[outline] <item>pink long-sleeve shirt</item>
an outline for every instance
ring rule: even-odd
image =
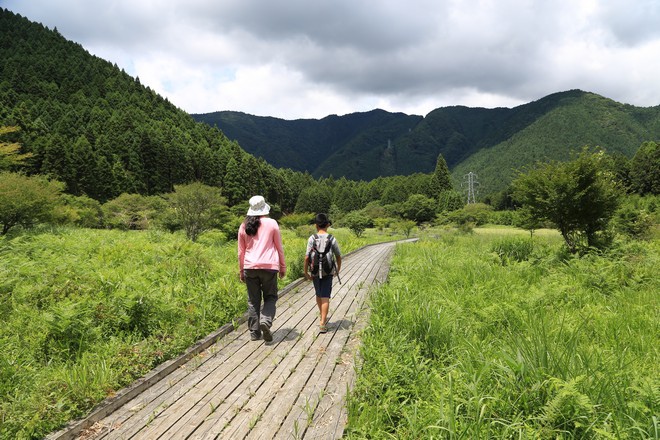
[[[260,218],[260,226],[254,236],[247,235],[245,231],[245,225],[242,223],[239,229],[238,236],[238,256],[239,266],[241,273],[245,269],[259,269],[276,270],[283,274],[286,272],[286,267],[281,236],[278,224],[275,220],[267,217]]]

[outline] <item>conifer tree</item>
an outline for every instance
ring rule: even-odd
[[[431,178],[430,187],[430,191],[432,197],[437,199],[442,192],[452,189],[451,176],[446,162],[442,154],[439,154],[437,159],[436,166]]]
[[[224,179],[223,192],[226,196],[230,205],[234,205],[246,199],[244,183],[244,176],[241,175],[239,163],[232,156],[227,164],[225,177]]]

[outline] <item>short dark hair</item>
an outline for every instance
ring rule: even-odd
[[[315,224],[320,227],[327,227],[331,225],[332,223],[325,213],[317,213],[315,219]]]

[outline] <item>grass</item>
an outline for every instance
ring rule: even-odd
[[[159,364],[180,354],[196,341],[241,316],[247,308],[245,288],[239,281],[235,242],[225,243],[201,237],[198,243],[189,242],[183,235],[156,231],[128,231],[55,228],[22,233],[0,238],[0,413],[0,438],[40,438],[71,420],[83,416],[97,403],[145,374]],[[287,261],[290,268],[304,257],[306,240],[287,230],[282,233]],[[360,239],[354,239],[347,230],[333,230],[345,253],[368,243],[390,239],[389,235],[371,233]],[[300,275],[291,270],[280,286],[288,284]]]
[[[566,255],[556,234],[535,235],[533,252],[504,261],[498,253],[504,240],[521,240],[516,235],[486,234],[462,235],[428,232],[437,238],[398,246],[388,282],[372,294],[370,323],[363,337],[363,365],[349,403],[347,438],[439,438],[446,439],[531,438],[658,438],[660,405],[660,320],[660,276],[660,242],[620,242],[609,253],[578,258]]]

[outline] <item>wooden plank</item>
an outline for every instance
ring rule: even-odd
[[[299,371],[299,365],[305,354],[309,352],[316,339],[316,334],[312,329],[316,328],[312,320],[308,319],[307,325],[300,325],[306,330],[300,342],[273,371],[268,371],[270,380],[266,383],[264,375],[259,380],[262,386],[254,385],[254,392],[258,399],[245,399],[243,394],[243,399],[235,404],[233,412],[223,414],[222,417],[209,419],[196,431],[192,438],[211,438],[220,434],[225,438],[241,438],[241,432],[249,429],[254,423],[253,417],[258,417],[269,403],[267,396],[271,396],[287,382],[294,371]],[[358,264],[353,266],[353,273],[348,273],[348,284],[344,290],[348,291],[351,280],[357,281],[364,266]],[[286,407],[279,402],[276,406],[280,411],[286,411]],[[315,304],[310,301],[312,308],[316,308]]]
[[[283,432],[286,437],[292,433],[296,434],[304,431],[307,419],[313,415],[320,390],[317,386],[320,382],[325,384],[327,375],[325,371],[327,366],[332,364],[341,351],[346,340],[351,331],[352,324],[344,328],[334,329],[332,333],[324,335],[316,340],[311,355],[303,361],[295,376],[291,378],[275,397],[261,419],[247,438],[264,438],[270,433],[274,433],[272,426],[280,426],[278,434]],[[343,303],[339,315],[344,322],[349,321],[356,309],[362,302],[367,289],[358,289],[358,286],[368,284],[375,274],[374,263],[378,261],[378,255],[372,255],[363,259],[365,263],[363,272],[358,282],[347,291],[351,293]],[[278,408],[291,407],[288,414]],[[240,434],[234,437],[241,438]]]
[[[234,408],[239,407],[243,399],[251,397],[254,389],[258,387],[262,376],[272,370],[272,364],[281,361],[276,356],[283,356],[291,349],[285,346],[296,346],[298,337],[286,340],[282,339],[285,333],[275,333],[273,342],[280,352],[276,353],[276,349],[266,346],[255,348],[256,356],[242,364],[242,368],[236,368],[223,384],[211,394],[194,404],[188,417],[183,418],[170,428],[170,432],[175,434],[181,431],[192,432],[209,420],[224,419]],[[310,313],[308,308],[301,308],[299,313],[294,316],[293,320],[299,322]],[[198,437],[197,432],[192,438]]]
[[[368,321],[369,310],[364,302],[362,307],[356,315],[354,331],[346,343],[345,348],[337,361],[336,366],[327,384],[324,395],[319,402],[312,421],[310,425],[301,438],[308,439],[341,439],[346,421],[346,398],[349,390],[352,389],[356,371],[356,359],[359,342],[359,334],[365,328]],[[382,266],[389,266],[389,262],[385,259],[377,271],[375,282],[384,282]],[[390,257],[391,249],[386,256]]]
[[[153,422],[154,419],[169,408],[189,391],[205,379],[217,369],[219,365],[224,365],[226,369],[239,364],[251,353],[245,347],[248,342],[245,332],[246,324],[238,329],[240,330],[235,332],[235,338],[232,343],[228,344],[213,356],[209,356],[209,364],[198,369],[193,365],[187,365],[188,369],[194,370],[195,374],[191,375],[188,379],[171,388],[165,393],[145,407],[139,410],[134,416],[137,422],[130,424],[124,424],[123,428],[115,429],[115,435],[108,438],[119,438],[133,435],[144,426],[146,422]]]
[[[368,315],[365,300],[371,285],[385,280],[389,267],[389,258],[395,244],[388,243],[367,246],[344,257],[341,284],[335,278],[329,318],[331,323],[330,333],[317,335],[318,314],[312,284],[301,280],[293,287],[287,286],[286,299],[278,301],[278,312],[274,326],[274,342],[267,344],[249,341],[247,326],[244,322],[230,335],[216,341],[138,395],[128,399],[113,413],[98,420],[96,433],[90,431],[86,439],[146,438],[291,438],[297,434],[309,438],[335,438],[342,433],[346,415],[345,402],[348,381],[354,380],[355,353],[359,346],[359,330],[364,327]]]
[[[133,399],[137,397],[145,391],[171,374],[192,358],[208,348],[227,335],[231,333],[234,328],[234,324],[226,324],[192,346],[180,356],[158,366],[144,377],[137,380],[132,384],[106,399],[94,408],[85,419],[73,421],[64,428],[45,437],[48,440],[66,440],[75,438],[81,435],[85,436],[85,431],[101,420],[112,414]],[[297,288],[305,279],[298,279],[283,289],[284,294]],[[237,325],[247,320],[247,313],[236,320]]]

